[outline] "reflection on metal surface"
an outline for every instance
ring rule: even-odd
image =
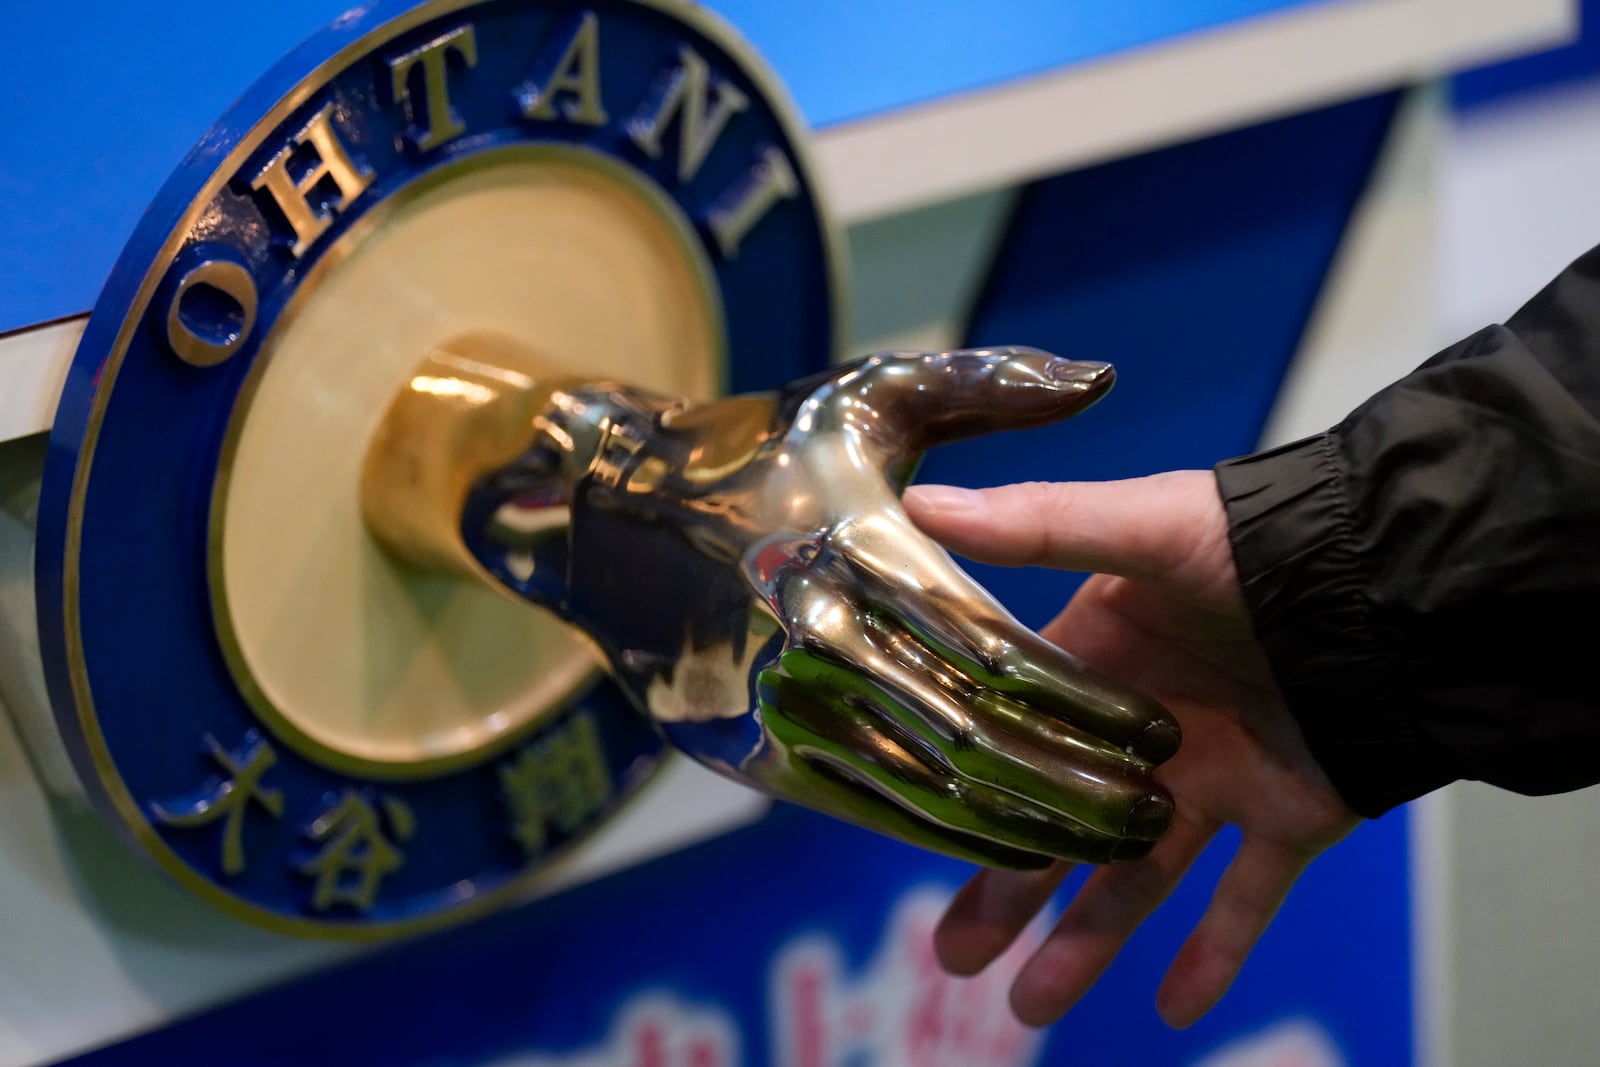
[[[507,343],[479,337],[433,352],[395,401],[367,459],[362,505],[371,530],[393,553],[420,566],[481,575],[574,623],[601,647],[614,677],[669,741],[707,766],[760,789],[937,850],[1002,866],[1040,866],[1053,857],[1103,861],[1141,855],[1166,828],[1173,809],[1150,772],[1177,749],[1178,726],[1160,706],[1107,680],[1023,627],[911,524],[897,502],[921,452],[932,445],[996,429],[1037,425],[1074,414],[1098,399],[1113,382],[1112,368],[1020,349],[876,355],[770,393],[699,403],[602,380],[543,376]]]
[[[489,336],[470,336],[423,361],[392,404],[367,454],[360,502],[368,527],[380,531],[395,554],[420,567],[474,577],[487,573],[465,546],[460,535],[460,509],[480,472],[510,464],[526,449],[531,428],[549,392],[538,387],[536,362],[519,349]]]

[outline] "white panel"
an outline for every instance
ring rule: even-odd
[[[34,578],[34,532],[40,479],[48,440],[41,434],[0,443],[0,712],[9,712],[10,720],[23,741],[36,773],[52,796],[82,800],[82,793],[49,704],[40,653]]]
[[[842,217],[854,221],[1114,157],[1389,87],[1408,84],[1485,59],[1565,38],[1576,28],[1576,4],[1563,0],[1356,0],[1340,3],[1312,4],[1056,72],[824,129],[820,136],[821,159]]]
[[[1438,799],[1445,812],[1448,848],[1444,882],[1451,890],[1447,906],[1449,970],[1442,990],[1450,1005],[1441,1053],[1427,1067],[1504,1067],[1509,1064],[1581,1065],[1600,1063],[1600,987],[1596,974],[1600,953],[1600,915],[1595,906],[1595,885],[1600,882],[1600,789],[1551,798],[1526,798],[1474,782],[1448,788]]]
[[[0,442],[47,430],[51,425],[70,361],[87,321],[85,316],[14,333],[0,337]]]
[[[1440,269],[1445,341],[1466,335],[1490,323],[1504,320],[1576,257],[1600,241],[1600,196],[1595,193],[1594,176],[1600,173],[1600,84],[1591,81],[1473,109],[1454,127],[1447,143],[1447,166],[1442,190],[1445,218]]]

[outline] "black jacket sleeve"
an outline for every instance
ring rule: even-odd
[[[1270,451],[1224,462],[1216,470],[1229,519],[1233,549],[1256,634],[1313,754],[1353,809],[1370,817],[1457,779],[1478,779],[1530,795],[1565,791],[1600,782],[1600,248],[1586,254],[1501,327],[1488,328],[1440,353],[1325,433]]]

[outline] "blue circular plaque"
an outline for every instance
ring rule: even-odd
[[[195,148],[151,204],[102,291],[71,369],[53,431],[39,514],[37,580],[42,651],[56,718],[89,794],[181,885],[249,921],[304,935],[368,936],[449,921],[513,896],[636,793],[662,759],[662,741],[556,623],[510,615],[527,609],[408,572],[361,539],[352,479],[384,395],[433,344],[474,329],[505,333],[564,364],[691,392],[760,390],[822,369],[838,348],[840,244],[820,200],[802,123],[756,55],[703,7],[674,0],[454,0],[409,8],[360,8],[313,38],[258,82]]]

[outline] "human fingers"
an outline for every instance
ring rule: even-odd
[[[1064,483],[1026,483],[974,490],[942,486],[911,486],[902,497],[905,510],[918,527],[952,551],[980,562],[1011,566],[1037,566],[1112,574],[1142,580],[1182,582],[1190,593],[1216,595],[1231,603],[1240,602],[1227,533],[1226,514],[1212,473],[1205,471],[1179,471],[1120,481]]]
[[[1167,837],[1143,860],[1099,869],[1090,876],[1060,919],[1022,969],[1012,986],[1011,1005],[1018,1018],[1028,1025],[1041,1026],[1052,1023],[1072,1007],[1095,983],[1142,921],[1169,896],[1215,832],[1215,827],[1179,819]]]
[[[1075,865],[1059,861],[1046,869],[1023,871],[988,869],[978,872],[953,898],[934,933],[934,946],[942,967],[961,977],[977,974],[1005,952],[1054,893]]]
[[[1204,914],[1177,954],[1157,994],[1157,1010],[1170,1027],[1183,1029],[1197,1021],[1221,999],[1240,971],[1246,959],[1270,923],[1311,857],[1272,843],[1246,838],[1220,880]]]
[[[1098,401],[1113,385],[1116,376],[1110,364],[1063,359],[1037,349],[1012,347],[934,353],[892,352],[867,357],[839,381],[834,400],[870,417],[854,420],[861,431],[902,453],[921,452],[932,446],[990,432],[1037,426],[1075,415]]]

